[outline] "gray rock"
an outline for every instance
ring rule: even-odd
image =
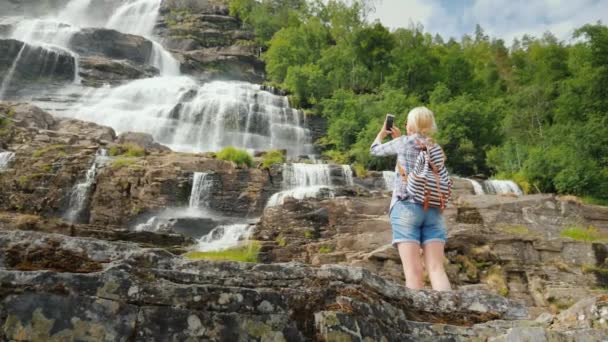
[[[99,340],[124,341],[136,336],[138,340],[157,341],[194,339],[213,340],[279,340],[298,341],[311,340],[320,335],[335,336],[335,330],[373,340],[399,340],[427,336],[459,338],[473,334],[467,326],[498,318],[521,319],[527,317],[523,306],[491,293],[477,291],[455,292],[410,291],[359,268],[336,266],[310,267],[295,263],[264,265],[229,262],[189,261],[159,250],[138,248],[134,244],[97,241],[51,234],[0,231],[0,246],[4,252],[4,261],[0,263],[0,312],[2,335],[9,339],[79,339],[87,335]],[[47,262],[25,263],[14,255],[45,255]]]
[[[163,152],[172,151],[167,147],[154,141],[152,135],[146,133],[132,132],[126,132],[119,135],[116,142],[120,144],[132,144],[140,147],[148,151],[158,151]]]
[[[82,56],[101,56],[116,59],[126,59],[138,64],[143,64],[147,63],[152,50],[152,43],[148,40],[140,36],[122,33],[111,29],[91,28],[87,28],[81,30],[73,35],[69,44],[73,50]]]

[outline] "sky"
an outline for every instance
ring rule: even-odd
[[[407,27],[414,23],[419,23],[423,25],[426,32],[440,33],[446,41],[450,37],[461,38],[464,33],[474,34],[476,23],[480,25],[490,37],[502,38],[509,44],[515,38],[527,33],[536,36],[541,36],[545,31],[550,31],[560,39],[566,41],[570,40],[575,29],[587,23],[594,23],[601,20],[604,24],[608,24],[608,0],[375,0],[375,12],[370,15],[371,20],[379,19],[384,25],[392,28]]]

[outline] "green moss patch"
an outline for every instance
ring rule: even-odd
[[[593,226],[584,227],[580,226],[570,226],[563,229],[560,234],[561,237],[570,238],[578,241],[595,242],[608,242],[608,235],[599,231],[599,229]]]
[[[257,262],[260,249],[260,243],[257,241],[252,241],[245,245],[220,251],[198,252],[191,252],[184,255],[184,257],[194,260],[213,260],[228,261],[251,262]]]

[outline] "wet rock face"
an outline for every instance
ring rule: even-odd
[[[87,28],[75,33],[70,40],[70,46],[74,51],[83,56],[103,56],[114,59],[126,59],[138,64],[143,64],[147,63],[152,49],[152,43],[143,37],[122,33],[111,29]]]
[[[88,209],[81,214],[90,223],[106,225],[125,225],[133,223],[141,214],[153,215],[156,211],[173,207],[187,207],[192,187],[192,176],[194,172],[210,172],[214,181],[209,204],[211,208],[229,215],[250,216],[259,215],[271,195],[281,189],[280,167],[269,170],[254,168],[239,168],[231,162],[217,160],[205,155],[173,153],[166,147],[155,142],[149,135],[141,133],[124,133],[117,137],[112,128],[72,119],[58,119],[32,105],[11,103],[0,103],[0,111],[10,119],[10,123],[0,136],[0,146],[16,153],[10,168],[0,174],[0,210],[12,210],[34,214],[61,216],[66,212],[74,185],[84,180],[95,159],[97,151],[101,148],[136,145],[143,149],[145,156],[114,156],[96,170],[96,178],[88,194]]]
[[[87,86],[98,87],[103,86],[107,84],[114,85],[120,84],[130,80],[150,77],[158,75],[159,71],[155,68],[148,65],[140,65],[127,60],[115,60],[104,57],[96,56],[91,57],[81,57],[79,60],[79,74],[82,79],[82,84]]]
[[[198,76],[204,79],[230,79],[261,83],[264,79],[264,65],[259,59],[260,50],[254,44],[254,35],[250,32],[242,29],[241,24],[237,19],[230,17],[227,3],[220,1],[167,0],[162,2],[160,12],[161,13],[155,33],[163,38],[163,42],[167,48],[171,49],[175,56],[180,60],[182,72]]]
[[[75,73],[75,58],[67,52],[59,49],[33,46],[27,45],[20,41],[9,39],[0,39],[0,49],[3,53],[0,56],[0,74],[4,75],[8,74],[11,69],[13,69],[13,76],[11,82],[21,83],[37,81],[37,82],[48,81],[69,81],[73,80]],[[15,65],[15,59],[20,56],[18,61]]]

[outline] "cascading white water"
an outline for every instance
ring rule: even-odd
[[[201,204],[205,204],[209,196],[209,192],[214,184],[209,176],[208,178],[208,173],[195,172],[193,176],[193,183],[189,203],[189,208],[200,208]]]
[[[238,246],[240,242],[249,239],[253,231],[254,227],[253,225],[245,224],[235,224],[233,225],[224,225],[214,228],[210,233],[199,239],[197,249],[199,251],[216,251]]]
[[[519,196],[523,194],[522,190],[519,187],[515,182],[508,180],[487,180],[483,182],[483,187],[484,193],[489,194],[514,194]]]
[[[344,177],[345,183],[348,186],[353,186],[354,184],[353,174],[352,169],[350,166],[351,165],[342,165],[342,169]]]
[[[382,171],[382,175],[384,180],[386,190],[392,191],[394,188],[396,176],[396,172],[394,171]]]
[[[267,204],[267,207],[277,206],[283,204],[285,199],[291,197],[297,199],[313,198],[318,196],[321,192],[325,192],[328,197],[333,197],[333,194],[330,170],[330,165],[326,164],[315,164],[294,163],[290,164],[284,164],[283,169],[283,174],[282,191],[272,195]]]
[[[4,170],[8,168],[9,164],[11,163],[14,158],[15,155],[14,152],[0,152],[0,170]]]
[[[1,85],[0,86],[0,100],[4,100],[4,95],[10,84],[19,61],[26,47],[26,44],[23,44],[22,48],[21,48],[13,62],[11,67],[6,75],[2,81]]]
[[[286,98],[260,90],[260,86],[242,82],[230,82],[216,81],[200,85],[194,80],[188,77],[164,77],[138,80],[113,89],[95,89],[82,97],[83,102],[67,110],[64,115],[113,127],[117,132],[136,131],[149,133],[159,142],[177,151],[187,152],[216,151],[227,146],[258,150],[279,149],[286,149],[289,155],[308,154],[312,149],[310,134],[309,130],[297,125],[303,113],[286,106]]]
[[[468,179],[471,184],[472,184],[474,191],[475,195],[481,195],[485,194],[485,193],[481,184],[477,181],[472,179]]]
[[[148,38],[153,44],[152,51],[149,59],[149,63],[160,71],[161,76],[180,76],[180,63],[153,38],[153,30],[159,14],[159,10],[161,2],[160,0],[129,0],[114,11],[113,15],[110,17],[105,25],[106,28],[110,28],[125,33],[139,35]]]
[[[108,20],[105,26],[106,28],[110,28],[125,33],[146,36],[150,36],[155,26],[161,1],[159,0],[128,0],[114,11],[112,15]]]
[[[86,206],[91,187],[95,183],[98,169],[100,166],[104,165],[107,159],[107,151],[103,149],[98,150],[95,158],[91,166],[87,171],[85,178],[82,182],[75,184],[71,192],[68,209],[64,216],[66,220],[73,222],[77,222]]]
[[[283,170],[283,189],[290,189],[298,187],[315,186],[331,186],[330,164],[315,164],[294,163],[290,164],[285,164]]]

